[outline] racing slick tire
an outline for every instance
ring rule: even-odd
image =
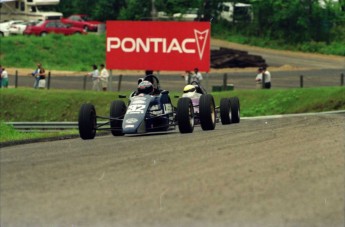
[[[216,125],[216,116],[214,100],[213,96],[209,94],[205,94],[200,97],[199,104],[200,120],[201,128],[204,130],[214,130]]]
[[[176,116],[180,133],[192,133],[194,129],[194,111],[193,104],[191,99],[187,97],[183,97],[178,100]]]
[[[112,102],[110,108],[110,117],[113,118],[123,119],[126,112],[126,106],[123,100],[116,100]],[[122,120],[112,120],[111,118],[110,123],[112,136],[121,136],[125,134],[122,131]]]
[[[239,123],[240,121],[240,103],[238,97],[231,97],[230,99],[231,107],[232,119],[232,123]]]
[[[229,98],[222,98],[220,102],[220,114],[221,122],[224,126],[225,125],[231,124],[232,118],[232,112],[230,100]]]
[[[81,106],[79,113],[78,121],[78,125],[80,137],[84,140],[94,139],[96,132],[97,123],[96,116],[96,111],[94,105],[87,103]]]

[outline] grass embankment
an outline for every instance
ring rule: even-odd
[[[0,52],[1,64],[5,67],[32,68],[40,61],[47,70],[87,71],[89,71],[92,64],[100,64],[105,62],[105,44],[106,42],[105,35],[90,35],[75,35],[71,36],[49,35],[45,37],[25,36],[13,36],[0,39]],[[254,37],[247,37],[231,33],[231,31],[223,30],[218,31],[215,27],[213,37],[239,43],[268,48],[302,51],[327,54],[332,54],[345,56],[345,47],[344,42],[335,42],[330,44],[310,42],[296,45],[290,45],[283,41],[277,41]]]
[[[330,55],[334,55],[345,56],[345,41],[341,38],[336,41],[330,42],[331,43],[313,41],[309,42],[295,43],[290,43],[285,40],[274,40],[269,38],[245,35],[241,35],[241,32],[236,31],[236,29],[224,29],[224,25],[212,25],[212,35],[213,37],[231,42],[272,49],[283,50],[298,51],[303,52],[316,53]]]
[[[98,115],[109,116],[110,103],[118,97],[118,92],[98,92],[86,91],[44,90],[22,89],[2,89],[0,92],[1,99],[0,112],[0,118],[2,122],[10,122],[37,121],[41,122],[48,121],[77,121],[79,109],[82,103],[88,102],[94,104]],[[328,111],[335,110],[345,110],[345,88],[341,87],[325,87],[321,88],[289,89],[255,90],[244,90],[213,93],[215,99],[216,105],[219,105],[220,99],[224,97],[238,96],[241,103],[241,116],[254,116],[282,114]],[[28,138],[28,134],[23,138],[23,133],[16,132],[13,128],[1,124],[0,129],[0,142],[12,140]],[[178,100],[172,97],[181,94],[172,92],[170,95],[175,106]],[[34,134],[34,138],[42,134]],[[126,95],[131,93],[127,91]]]

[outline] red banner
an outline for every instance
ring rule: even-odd
[[[209,71],[210,63],[210,22],[186,22],[126,21],[107,21],[106,28],[106,63],[108,69],[139,70],[192,70],[197,67],[201,71]]]

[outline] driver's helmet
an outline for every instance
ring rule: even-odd
[[[142,94],[153,94],[154,89],[152,83],[148,81],[144,80],[145,81],[140,82],[138,86],[138,90],[137,88],[138,94],[144,93]]]
[[[196,90],[195,86],[191,85],[186,85],[183,90],[183,97],[193,97],[195,95],[196,91]]]

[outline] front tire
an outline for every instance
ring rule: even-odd
[[[96,112],[95,107],[91,104],[83,104],[80,109],[79,114],[78,121],[78,125],[80,137],[84,140],[94,139],[96,132],[97,123],[96,116]]]
[[[205,94],[200,97],[199,103],[200,119],[200,123],[203,130],[214,130],[216,125],[216,117],[214,100],[213,96],[209,94]]]
[[[231,97],[230,99],[231,107],[232,119],[232,123],[239,123],[240,121],[240,103],[238,97]]]
[[[185,97],[178,100],[176,118],[177,116],[178,125],[180,133],[192,133],[194,129],[194,111],[193,104],[190,98]]]
[[[232,116],[231,106],[230,99],[228,98],[222,98],[220,102],[220,114],[221,122],[224,126],[225,125],[231,124]]]
[[[122,131],[122,122],[124,122],[120,119],[123,119],[126,112],[126,107],[125,103],[121,100],[116,100],[112,102],[110,108],[110,117],[113,118],[118,118],[116,119],[112,119],[110,120],[111,132],[113,136],[121,136],[125,134]]]

